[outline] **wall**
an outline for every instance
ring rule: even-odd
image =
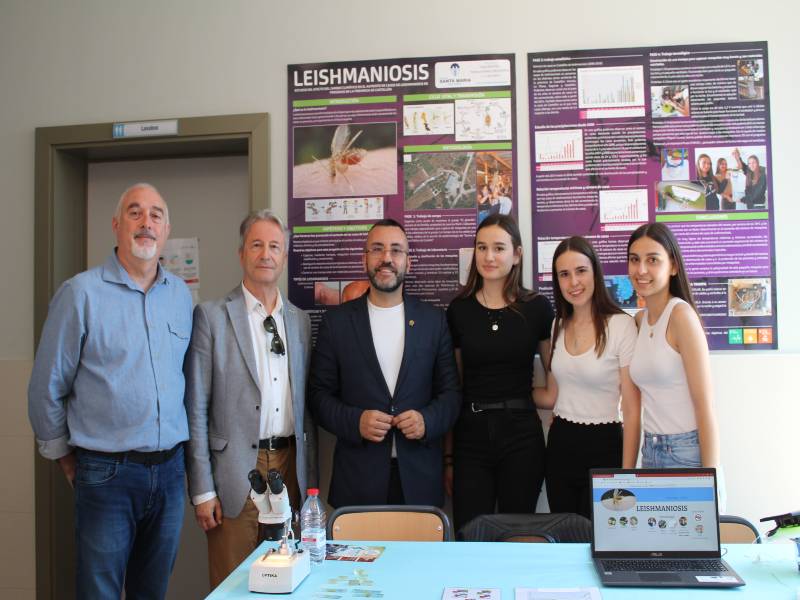
[[[792,452],[787,415],[797,415],[796,394],[787,374],[800,371],[800,313],[791,310],[790,301],[800,295],[800,278],[795,277],[800,251],[793,238],[800,211],[791,177],[794,156],[782,151],[797,147],[796,100],[800,95],[796,63],[798,52],[795,9],[783,1],[715,0],[688,6],[627,0],[612,2],[573,1],[561,3],[409,0],[393,4],[364,0],[274,2],[191,0],[112,2],[101,0],[3,0],[0,29],[0,175],[5,230],[0,238],[0,273],[6,289],[0,321],[0,367],[6,418],[0,430],[0,465],[8,482],[0,491],[0,539],[20,539],[20,549],[0,548],[0,596],[12,598],[32,598],[32,460],[24,448],[34,448],[24,417],[25,383],[33,354],[33,158],[35,126],[269,111],[271,115],[271,196],[278,211],[286,213],[286,63],[488,52],[517,53],[520,217],[524,232],[530,229],[528,148],[525,52],[546,50],[758,40],[769,41],[779,308],[781,352],[717,354],[712,358],[730,496],[728,510],[750,518],[800,508],[800,478],[781,476]]]

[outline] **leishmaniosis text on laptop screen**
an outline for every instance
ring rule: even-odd
[[[595,552],[717,551],[719,547],[715,484],[713,473],[690,474],[660,473],[592,474],[593,519]]]

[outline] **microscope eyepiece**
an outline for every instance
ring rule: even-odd
[[[262,476],[258,470],[254,469],[249,472],[248,476],[251,486],[252,490],[259,494],[264,494],[267,489],[267,484]]]

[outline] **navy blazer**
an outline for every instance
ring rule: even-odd
[[[388,492],[392,437],[396,439],[397,457],[404,496],[406,503],[440,506],[444,504],[442,439],[458,417],[461,404],[458,375],[449,331],[444,311],[412,297],[404,296],[405,338],[403,356],[394,395],[390,393],[379,364],[372,338],[366,295],[329,310],[320,325],[310,371],[308,404],[318,423],[337,437],[332,478],[328,501],[334,507],[350,505],[385,504]],[[381,443],[368,442],[360,436],[359,423],[363,410],[376,409],[394,416],[412,408],[422,413],[425,424],[425,437],[420,440],[408,440],[398,429],[392,429]]]

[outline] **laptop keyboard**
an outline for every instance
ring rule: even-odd
[[[729,570],[720,560],[714,559],[608,559],[600,561],[604,570],[608,572],[621,571],[649,572],[704,571],[708,572]]]

